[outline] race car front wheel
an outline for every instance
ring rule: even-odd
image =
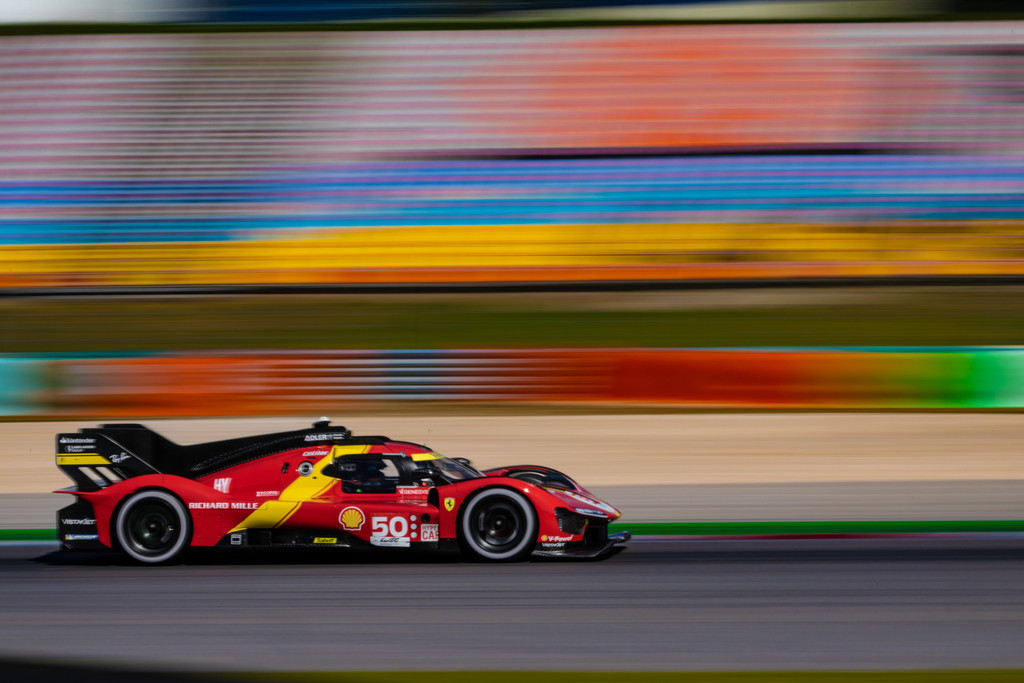
[[[509,489],[494,488],[481,491],[466,504],[461,515],[460,528],[460,539],[463,549],[471,556],[477,559],[493,561],[511,561],[523,559],[529,555],[535,543],[537,532],[536,516],[531,504],[521,493]]]
[[[169,562],[179,555],[187,545],[191,532],[190,516],[181,501],[167,492],[153,490],[141,492],[131,497],[122,505],[116,517],[115,530],[117,540],[124,551],[135,560],[149,564]]]

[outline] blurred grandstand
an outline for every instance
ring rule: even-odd
[[[688,11],[727,13],[728,3],[528,2],[153,2],[38,3],[32,17],[10,2],[0,6],[6,21],[130,22],[118,30],[107,24],[9,28],[0,40],[0,288],[6,295],[288,289],[567,287],[583,283],[610,286],[914,278],[1021,277],[1024,216],[1024,58],[1018,21],[673,23]],[[887,357],[883,348],[855,356],[812,356],[777,369],[779,357],[727,357],[558,351],[523,358],[498,350],[481,365],[474,349],[455,350],[451,357],[415,358],[425,374],[403,382],[405,360],[314,356],[329,397],[569,400],[641,400],[715,405],[1017,406],[1024,400],[1002,385],[982,390],[959,360],[968,356],[985,377],[1016,376],[1017,352]],[[282,367],[307,367],[310,358],[211,356],[183,360],[171,351],[165,358],[6,358],[0,372],[10,383],[0,399],[6,413],[122,414],[158,395],[152,410],[169,414],[199,410],[197,397],[222,396],[200,412],[229,404],[251,413],[282,409],[250,401]],[[804,19],[861,3],[740,3],[767,19],[783,19],[798,4]],[[872,2],[875,18],[947,14],[958,5]],[[337,369],[368,363],[381,381],[332,380]],[[486,26],[407,22],[457,15],[495,19]],[[608,379],[639,364],[650,381],[627,387]],[[664,377],[695,377],[708,366],[720,369],[713,378],[665,388]],[[307,396],[300,372],[274,394]],[[310,408],[297,398],[285,410]],[[285,29],[254,22],[290,22]]]
[[[1020,228],[1024,210],[1024,101],[1019,94],[1023,61],[1015,22],[641,26],[544,30],[300,32],[9,36],[0,41],[4,141],[0,143],[1,287],[18,289],[97,287],[634,281],[930,275],[1021,275]]]

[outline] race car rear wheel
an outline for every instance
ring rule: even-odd
[[[532,505],[521,493],[509,489],[493,488],[481,491],[464,506],[460,522],[460,541],[463,548],[472,558],[491,561],[511,561],[523,559],[529,555],[535,544],[537,532],[537,520]]]
[[[141,492],[129,498],[122,506],[116,515],[115,530],[116,538],[124,552],[137,561],[149,564],[169,562],[178,556],[187,545],[191,534],[191,519],[182,502],[174,496],[164,491],[151,490]]]

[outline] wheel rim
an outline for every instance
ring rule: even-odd
[[[484,548],[494,551],[501,551],[516,546],[521,540],[525,522],[522,512],[517,506],[504,501],[495,501],[485,505],[476,513],[473,527],[475,539]]]
[[[175,512],[166,502],[148,501],[133,507],[126,521],[128,540],[136,551],[144,555],[158,555],[174,547],[182,531]]]

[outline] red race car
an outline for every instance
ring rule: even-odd
[[[57,436],[57,466],[77,484],[60,492],[75,495],[75,502],[57,512],[58,536],[65,550],[119,549],[141,563],[170,563],[189,547],[292,547],[458,549],[471,558],[492,561],[512,561],[541,556],[596,557],[612,552],[616,545],[629,539],[629,532],[608,535],[608,525],[621,513],[554,469],[529,465],[478,471],[465,459],[444,457],[425,446],[378,436],[357,436],[323,418],[307,429],[184,446],[174,443],[141,424],[109,424]]]

